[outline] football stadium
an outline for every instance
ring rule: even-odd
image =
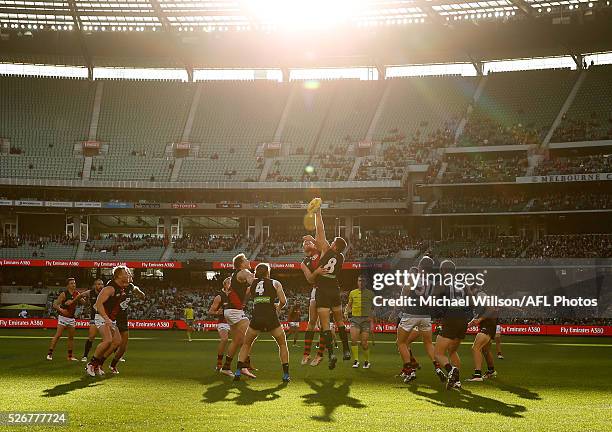
[[[442,431],[468,429],[503,431],[609,431],[612,417],[612,61],[612,6],[609,0],[77,0],[0,1],[0,430],[165,431]]]

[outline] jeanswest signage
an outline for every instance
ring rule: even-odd
[[[516,177],[516,183],[548,183],[571,182],[581,182],[604,181],[612,181],[612,173],[589,173],[587,174],[559,174],[540,176],[534,176]]]

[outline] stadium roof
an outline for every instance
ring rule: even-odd
[[[490,0],[473,2],[458,0],[40,0],[2,0],[0,4],[0,62],[13,62],[97,66],[205,68],[279,68],[371,66],[484,61],[497,59],[570,55],[612,50],[612,0],[566,0],[545,2],[541,0]]]
[[[407,25],[435,21],[520,19],[524,17],[551,14],[567,15],[610,6],[608,0],[564,0],[554,1],[532,0],[486,0],[482,1],[448,0],[66,0],[5,0],[0,3],[0,24],[2,28],[69,30],[81,28],[86,31],[234,31],[313,28],[343,25],[354,26]]]

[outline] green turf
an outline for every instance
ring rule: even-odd
[[[393,376],[399,371],[399,360],[391,336],[381,337],[372,351],[372,370],[353,370],[347,362],[330,372],[325,362],[317,368],[300,366],[301,348],[290,348],[292,383],[283,386],[275,345],[265,337],[255,345],[253,363],[259,368],[257,380],[235,383],[213,371],[216,346],[213,333],[196,337],[208,339],[188,343],[181,332],[133,331],[125,363],[120,363],[120,375],[94,379],[84,375],[84,364],[65,361],[65,341],[59,342],[53,362],[44,360],[51,330],[0,330],[0,410],[54,411],[65,410],[69,412],[72,429],[86,430],[243,431],[313,431],[334,429],[341,431],[450,431],[462,428],[487,431],[609,431],[612,414],[612,383],[609,372],[612,361],[612,338],[594,338],[504,337],[506,360],[497,361],[498,378],[484,383],[464,383],[462,391],[446,391],[433,374],[431,366],[425,359],[422,344],[414,347],[423,365],[416,382],[406,385]],[[460,352],[464,362],[464,378],[473,366],[467,340]],[[85,332],[79,331],[75,354],[81,355]]]

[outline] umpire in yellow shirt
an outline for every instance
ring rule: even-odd
[[[359,368],[359,344],[361,344],[363,355],[363,369],[370,369],[369,354],[369,346],[368,342],[371,325],[371,316],[374,293],[365,287],[365,277],[360,275],[357,280],[358,288],[353,290],[349,293],[348,303],[345,309],[345,317],[350,319],[351,326],[350,329],[352,354],[354,361],[352,367]]]
[[[193,341],[192,340],[191,334],[193,330],[194,318],[194,311],[191,303],[188,303],[185,308],[183,314],[184,320],[186,324],[187,328],[187,334],[189,342]]]

